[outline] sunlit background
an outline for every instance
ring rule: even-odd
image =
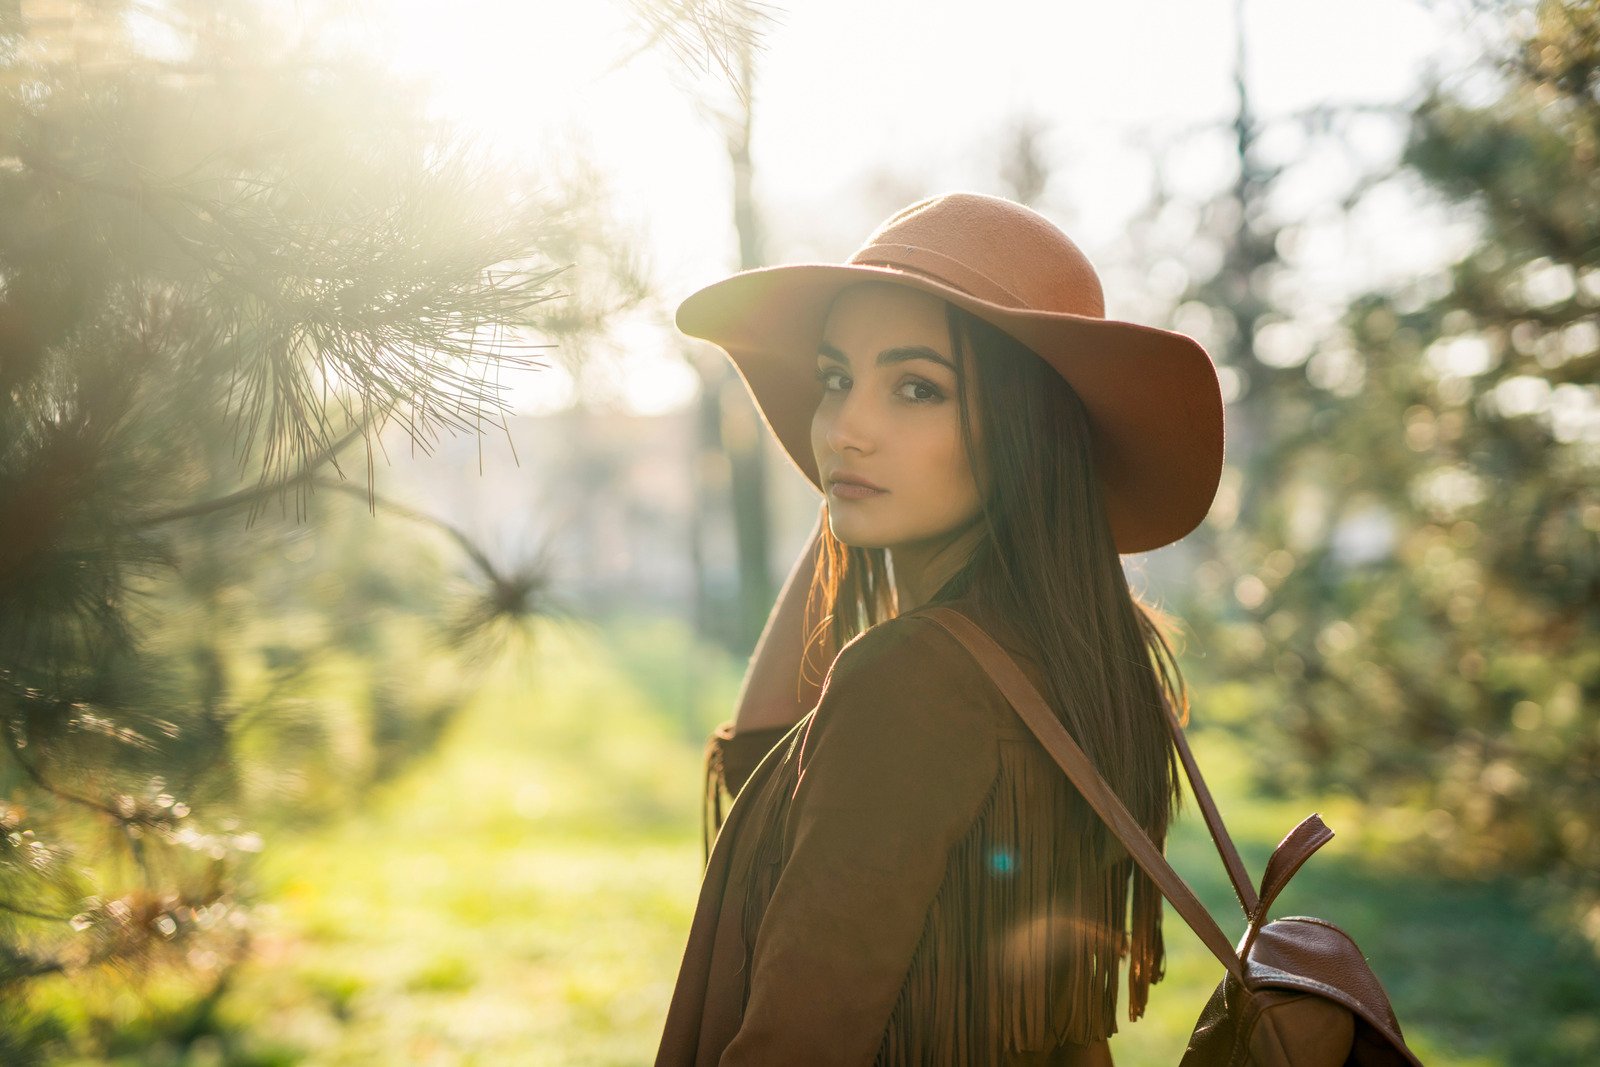
[[[1040,201],[1094,259],[1124,269],[1123,286],[1108,285],[1108,314],[1131,316],[1181,291],[1182,258],[1132,263],[1124,251],[1127,224],[1151,199],[1153,148],[1169,149],[1163,176],[1173,192],[1200,199],[1226,186],[1236,170],[1228,125],[1236,110],[1236,3],[993,4],[977,16],[969,4],[924,2],[858,4],[840,0],[777,8],[759,62],[752,155],[773,261],[840,260],[898,203],[947,188],[1005,192],[1000,161],[1017,127],[1035,127],[1048,176]],[[605,177],[610,209],[637,232],[664,304],[737,266],[729,162],[710,109],[732,102],[719,70],[689,70],[672,54],[632,51],[636,38],[625,4],[545,5],[468,0],[441,21],[435,4],[373,4],[367,26],[394,69],[428,79],[438,111],[498,153],[539,166],[568,151],[583,152]],[[1373,110],[1332,144],[1317,145],[1287,122],[1268,136],[1265,152],[1295,167],[1273,196],[1283,213],[1306,226],[1296,246],[1297,275],[1306,295],[1330,315],[1362,287],[1414,276],[1458,253],[1466,232],[1403,180],[1367,200],[1353,218],[1337,208],[1359,176],[1393,164],[1405,135],[1394,109],[1416,96],[1425,77],[1462,70],[1480,51],[1475,28],[1460,6],[1372,0],[1348,5],[1260,4],[1245,6],[1245,67],[1257,115],[1267,123],[1319,109]],[[669,336],[652,345],[632,334],[618,349],[629,371],[606,400],[634,413],[655,414],[688,406],[694,389]],[[570,388],[537,382],[521,387],[524,410],[541,411],[574,402]],[[552,39],[564,44],[530,59],[533,42]]]
[[[1600,7],[1591,0],[1136,0],[1132,2],[623,0],[580,3],[376,0],[16,0],[0,10],[0,744],[0,1064],[638,1064],[652,1061],[699,886],[705,738],[729,715],[753,644],[818,510],[814,492],[772,445],[723,355],[671,326],[680,299],[734,269],[845,258],[881,220],[917,198],[960,188],[1021,199],[1062,225],[1098,267],[1111,316],[1191,333],[1215,356],[1229,409],[1228,465],[1208,519],[1182,543],[1125,560],[1133,588],[1180,618],[1196,751],[1252,870],[1305,814],[1318,810],[1339,836],[1298,875],[1274,913],[1324,915],[1361,943],[1423,1062],[1480,1066],[1600,1063]],[[1168,909],[1169,975],[1111,1044],[1120,1065],[1174,1064],[1219,968]],[[1238,927],[1222,865],[1187,811],[1167,851],[1227,930]]]

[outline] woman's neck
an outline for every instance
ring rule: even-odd
[[[980,542],[982,534],[982,521],[975,521],[958,533],[932,540],[911,543],[891,548],[889,552],[896,592],[897,614],[905,614],[926,604],[934,595],[967,561]]]

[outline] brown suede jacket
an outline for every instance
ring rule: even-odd
[[[1129,1017],[1136,1020],[1163,965],[1159,905],[1135,909],[1130,938],[1127,915],[1132,863],[1123,850],[1100,856],[1062,832],[1068,808],[1084,801],[975,661],[943,627],[912,612],[867,629],[836,656],[816,707],[792,727],[735,734],[723,723],[707,743],[708,835],[716,831],[656,1063],[683,1065],[1111,1064],[1106,1038],[1116,1031],[1119,961],[1131,953]],[[1035,685],[1046,691],[1039,666],[1006,630],[957,601],[1010,652]],[[736,798],[722,822],[722,789]]]

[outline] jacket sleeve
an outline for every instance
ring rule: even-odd
[[[750,995],[740,1029],[721,1057],[721,1065],[872,1064],[954,848],[974,821],[998,772],[999,752],[992,720],[983,715],[987,682],[956,641],[928,620],[908,616],[874,626],[839,653],[801,746],[799,780],[787,810],[784,836],[786,859],[764,914],[753,950]]]
[[[724,796],[730,801],[737,798],[745,783],[767,753],[787,735],[794,727],[776,727],[734,732],[733,722],[727,721],[716,727],[708,738],[704,753],[702,823],[703,861],[708,863],[712,845],[724,822]]]
[[[729,721],[721,724],[711,734],[707,748],[707,764],[715,764],[719,783],[730,798],[736,798],[750,775],[768,752],[792,729],[792,725],[755,729],[744,729],[735,734],[733,722]]]

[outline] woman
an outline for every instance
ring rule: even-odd
[[[1159,896],[957,640],[918,611],[942,603],[970,615],[1012,654],[1158,845],[1179,800],[1176,761],[1162,701],[1184,702],[1157,617],[1130,594],[1117,555],[1166,545],[1197,526],[1213,498],[1222,461],[1222,405],[1214,368],[1202,348],[1185,336],[1104,318],[1098,276],[1068,237],[1031,209],[997,198],[959,192],[916,203],[884,223],[846,264],[793,265],[741,273],[693,294],[679,309],[680,328],[721,345],[736,363],[774,435],[824,497],[818,528],[786,584],[753,659],[735,718],[712,737],[707,762],[715,840],[657,1060],[658,1064],[1109,1064],[1121,961],[1127,959],[1130,1020],[1138,1018],[1163,967]],[[738,797],[722,823],[719,787]]]

